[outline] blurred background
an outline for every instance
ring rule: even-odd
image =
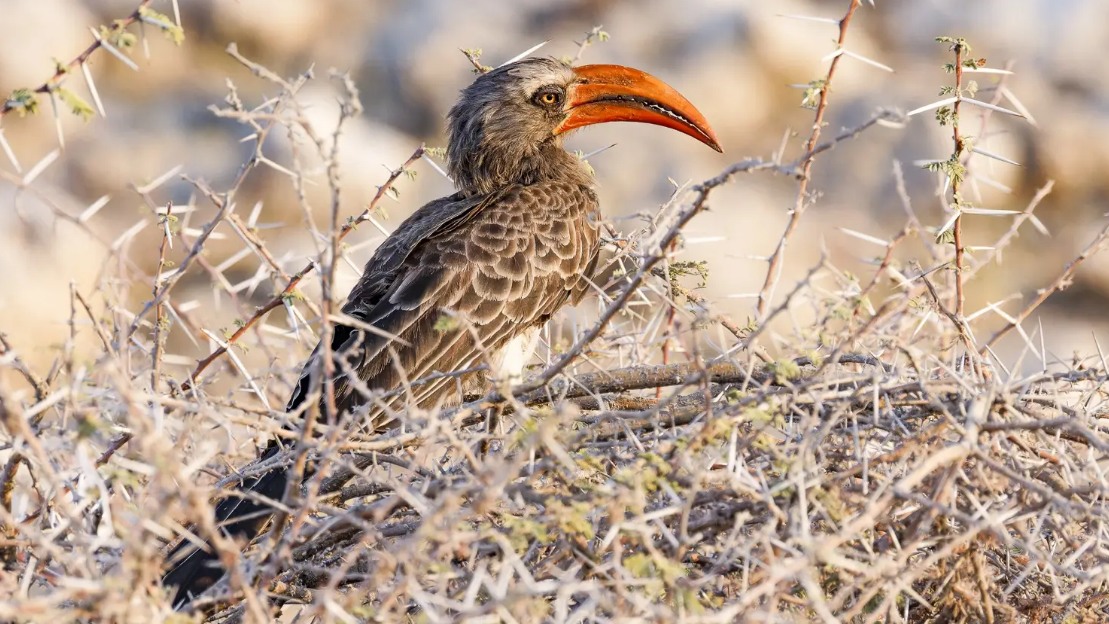
[[[108,115],[85,122],[63,112],[64,151],[25,189],[16,182],[59,145],[48,103],[37,116],[7,115],[0,126],[21,168],[0,156],[0,328],[31,363],[47,367],[69,334],[70,283],[85,294],[111,291],[120,275],[154,272],[160,233],[149,209],[132,189],[174,169],[224,190],[252,148],[243,125],[215,117],[207,108],[223,102],[230,79],[248,107],[276,94],[273,85],[255,77],[223,51],[233,41],[244,55],[287,77],[315,66],[317,78],[302,92],[309,112],[325,131],[337,114],[335,86],[325,78],[330,67],[352,72],[366,112],[347,129],[342,147],[344,216],[358,214],[380,184],[421,143],[442,147],[445,113],[474,73],[459,48],[482,48],[484,64],[497,65],[542,41],[550,41],[538,54],[573,57],[586,32],[600,24],[612,38],[585,49],[583,61],[628,64],[656,74],[683,92],[711,121],[726,150],[723,156],[674,133],[648,126],[612,125],[589,129],[572,138],[571,147],[587,152],[617,144],[592,158],[606,212],[615,217],[655,211],[677,183],[701,181],[744,157],[770,157],[784,146],[785,162],[796,158],[813,121],[796,86],[823,77],[837,33],[835,24],[782,17],[788,13],[839,19],[848,5],[845,1],[757,0],[468,0],[182,0],[185,41],[179,48],[147,25],[149,58],[136,48],[137,73],[101,50],[89,65]],[[976,157],[974,168],[996,184],[974,184],[971,199],[984,208],[1022,210],[1040,185],[1053,178],[1055,190],[1036,211],[1051,236],[1026,225],[998,268],[973,281],[968,293],[967,313],[1017,294],[1002,306],[1014,314],[1097,234],[1104,222],[1109,191],[1109,74],[1100,66],[1109,51],[1109,3],[1087,0],[880,0],[859,10],[848,36],[848,49],[890,67],[892,72],[846,57],[835,80],[825,137],[864,121],[881,107],[910,110],[938,99],[950,53],[933,39],[941,35],[964,36],[991,67],[1013,66],[1007,85],[1034,117],[1036,125],[995,113],[978,145],[1021,163],[1020,168]],[[907,222],[892,176],[894,160],[902,163],[914,210],[926,226],[945,222],[935,178],[912,161],[948,157],[951,134],[925,112],[901,128],[876,127],[817,161],[812,189],[820,195],[792,242],[779,296],[815,263],[824,249],[833,265],[868,279],[882,248],[841,233],[837,226],[888,239]],[[762,174],[743,176],[713,195],[710,211],[688,227],[686,258],[707,260],[711,271],[705,297],[741,321],[751,315],[768,256],[785,225],[797,189],[793,180]],[[131,13],[136,0],[0,0],[0,94],[39,84],[91,42],[90,28]],[[1027,323],[1031,332],[1041,319],[1048,350],[1062,359],[1095,350],[1092,336],[1108,339],[1109,259],[1108,254],[1087,261],[1074,284]],[[240,213],[247,216],[259,201],[261,234],[290,273],[316,252],[288,176],[260,167],[237,198]],[[226,327],[272,295],[268,287],[245,294],[239,310],[227,303],[208,274],[198,269],[176,288],[174,301],[195,300],[194,319],[208,329]],[[423,161],[415,180],[401,182],[399,202],[388,202],[385,223],[393,227],[419,205],[450,192],[450,183]],[[1009,219],[970,217],[965,227],[970,244],[988,245],[1008,228]],[[194,188],[176,176],[153,193],[159,202],[189,203]],[[243,246],[228,232],[208,245],[207,260],[218,266]],[[365,226],[348,239],[360,264],[382,236]],[[109,198],[88,222],[91,233],[58,218],[57,211],[77,216],[104,195]],[[255,275],[259,261],[251,256],[231,263],[225,273],[232,283]],[[287,141],[276,135],[267,153],[286,167],[293,158]],[[112,245],[123,246],[136,267],[105,266]],[[149,296],[149,283],[131,288],[125,305],[136,311]],[[325,184],[308,194],[322,224],[327,208]],[[194,358],[208,351],[175,337],[170,350]],[[200,199],[191,226],[201,225],[213,208]],[[88,99],[84,81],[73,75],[66,86]],[[976,135],[978,113],[967,113],[963,132]],[[343,293],[358,276],[352,268],[339,275]],[[169,1],[155,0],[151,8],[173,15]],[[976,75],[982,87],[995,83],[992,76]],[[639,225],[628,220],[614,222],[625,230]]]

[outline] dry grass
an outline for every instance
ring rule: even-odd
[[[321,427],[272,462],[316,461],[319,466],[270,532],[249,546],[221,540],[210,518],[214,490],[252,472],[253,443],[283,433],[283,401],[318,333],[326,336],[332,296],[317,304],[297,288],[317,282],[325,294],[350,250],[339,243],[356,223],[372,221],[376,205],[424,154],[422,148],[384,179],[378,198],[351,222],[338,212],[342,186],[335,164],[344,121],[359,113],[354,86],[335,75],[343,115],[326,133],[306,122],[296,94],[311,75],[283,80],[232,51],[233,55],[281,94],[260,104],[241,103],[233,90],[219,115],[239,120],[255,137],[255,151],[226,190],[196,180],[197,205],[167,206],[157,199],[159,182],[136,189],[163,235],[156,248],[119,246],[96,293],[73,292],[72,337],[49,372],[31,370],[4,340],[0,380],[2,469],[0,618],[32,621],[270,620],[279,606],[307,621],[604,621],[1101,622],[1108,617],[1106,362],[1099,356],[1053,363],[1021,323],[1104,243],[1106,232],[989,340],[974,335],[984,316],[963,315],[960,290],[1030,223],[1044,188],[990,250],[976,259],[921,225],[903,192],[908,222],[892,240],[863,239],[879,249],[872,276],[851,277],[826,258],[801,281],[775,295],[791,232],[811,204],[810,171],[839,141],[862,140],[875,124],[898,124],[905,116],[888,111],[820,143],[834,69],[809,91],[818,121],[797,159],[745,160],[701,184],[684,187],[636,232],[611,232],[610,283],[598,284],[596,325],[548,328],[531,380],[435,413],[410,412],[404,429],[383,437],[364,436],[351,426]],[[755,323],[723,318],[695,291],[703,270],[681,246],[681,229],[711,202],[713,190],[740,175],[792,175],[799,183],[794,216],[769,264]],[[269,166],[290,176],[320,247],[316,260],[295,273],[267,249],[262,230],[236,210],[236,193],[256,169]],[[182,533],[212,540],[233,574],[190,615],[172,614],[158,581],[165,543]],[[212,281],[220,297],[238,305],[244,321],[223,335],[202,329],[173,288],[185,277]],[[240,289],[202,252],[216,231],[239,241],[259,270],[251,285],[274,295],[256,309],[237,299]],[[332,197],[328,222],[317,228],[304,188],[308,183],[327,185]],[[989,348],[1011,329],[1024,338],[1026,356],[1016,363],[995,359]],[[198,364],[165,347],[185,333],[214,347]],[[288,136],[296,147],[293,163],[271,162],[264,142],[271,132]],[[927,250],[924,270],[902,252],[903,241],[919,238]],[[158,257],[154,276],[136,271],[135,256]],[[94,334],[100,348],[80,353],[76,335]],[[841,47],[859,2],[851,1],[840,31]],[[132,290],[152,293],[138,310],[127,304]],[[957,161],[973,169],[972,153],[955,144]],[[201,208],[210,216],[196,228],[187,226]]]

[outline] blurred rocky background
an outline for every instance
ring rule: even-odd
[[[223,102],[230,79],[248,106],[259,104],[275,91],[223,52],[232,41],[244,55],[288,77],[314,66],[316,77],[302,96],[324,132],[337,113],[334,85],[325,78],[330,67],[352,72],[366,110],[343,136],[343,215],[357,214],[385,179],[420,143],[443,146],[444,114],[474,74],[459,48],[482,48],[482,63],[496,65],[545,40],[539,55],[574,56],[585,33],[598,24],[612,37],[585,50],[583,61],[630,64],[660,76],[686,94],[712,122],[727,152],[721,156],[692,141],[654,127],[598,127],[574,136],[571,147],[588,152],[617,143],[592,159],[607,214],[616,217],[654,211],[678,183],[703,180],[745,156],[769,158],[784,146],[786,162],[796,157],[813,121],[796,86],[822,77],[837,34],[835,24],[782,17],[789,13],[839,19],[847,1],[757,0],[468,0],[181,0],[185,41],[179,48],[150,26],[145,28],[149,58],[136,48],[137,73],[101,50],[90,65],[108,116],[86,122],[62,112],[65,149],[29,186],[18,182],[59,144],[49,104],[36,116],[7,115],[0,126],[22,169],[0,154],[0,328],[33,363],[47,367],[69,334],[70,284],[86,294],[113,290],[117,276],[154,271],[160,234],[149,209],[132,189],[173,170],[226,189],[251,149],[244,126],[214,117],[207,107]],[[1017,295],[1003,306],[1014,313],[1094,236],[1104,220],[1109,189],[1109,74],[1101,65],[1109,49],[1109,3],[1087,0],[878,0],[861,8],[849,34],[848,49],[891,67],[893,74],[849,57],[834,81],[827,136],[865,120],[880,107],[909,110],[933,101],[950,78],[940,67],[951,58],[935,36],[965,36],[991,67],[1013,66],[1007,85],[1034,116],[1036,124],[995,114],[978,145],[1022,163],[1020,168],[976,157],[975,167],[1012,192],[978,183],[971,199],[986,208],[1022,210],[1040,185],[1054,178],[1054,191],[1037,211],[1051,237],[1026,226],[999,266],[971,283],[967,311]],[[869,262],[883,250],[838,231],[837,225],[886,239],[902,228],[906,219],[892,176],[894,160],[902,162],[913,207],[926,226],[944,222],[935,175],[914,166],[912,161],[947,157],[951,136],[927,112],[900,128],[874,128],[816,161],[813,188],[819,195],[791,246],[779,297],[826,251],[834,266],[870,278]],[[740,320],[750,317],[769,254],[782,232],[797,186],[785,177],[746,175],[712,196],[711,210],[690,225],[685,257],[709,260],[708,300]],[[0,94],[38,85],[91,42],[90,28],[131,13],[136,0],[0,0]],[[1093,338],[1108,339],[1109,254],[1087,262],[1074,284],[1027,323],[1030,333],[1041,322],[1048,350],[1061,359],[1095,350]],[[261,234],[290,272],[316,252],[288,176],[262,167],[251,176],[236,202],[245,217],[259,201]],[[174,293],[176,303],[196,299],[195,320],[205,328],[223,328],[266,299],[273,290],[245,291],[240,310],[229,304],[205,272],[197,270]],[[418,163],[416,180],[402,182],[399,201],[389,203],[386,224],[395,225],[416,207],[449,191],[450,183],[426,163]],[[970,244],[988,245],[1009,226],[1006,219],[971,217],[965,226]],[[195,190],[176,176],[153,193],[158,201],[186,205]],[[243,247],[228,230],[209,246],[207,259],[216,266]],[[382,237],[366,226],[350,238],[361,263]],[[225,274],[233,282],[251,277],[259,265],[252,255],[232,264]],[[108,200],[82,230],[56,215],[78,215],[104,195]],[[287,167],[294,155],[283,137],[273,137],[270,157]],[[322,224],[328,212],[325,185],[308,195]],[[194,358],[207,351],[176,336],[170,350]],[[138,266],[124,272],[109,251],[119,245]],[[213,208],[200,198],[189,224],[200,226]],[[129,291],[133,311],[150,295],[146,285]],[[66,85],[87,98],[84,82],[76,75]],[[341,275],[341,292],[358,276],[352,268]],[[151,8],[173,15],[169,1],[155,0]],[[975,134],[977,113],[970,112],[966,131]],[[617,227],[632,229],[638,222],[616,220]]]

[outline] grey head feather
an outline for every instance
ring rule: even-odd
[[[559,60],[548,58],[529,58],[502,66],[480,76],[462,92],[458,101],[449,112],[448,169],[456,185],[465,195],[485,194],[513,183],[528,184],[542,179],[571,176],[585,185],[591,184],[591,178],[578,159],[562,150],[561,139],[552,132],[565,116],[566,110],[548,111],[532,103],[532,96],[542,87],[556,85],[566,90],[574,79],[572,68]]]

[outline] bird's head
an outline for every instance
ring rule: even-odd
[[[554,59],[534,58],[507,64],[480,76],[467,88],[449,114],[448,162],[452,176],[461,190],[483,194],[508,183],[530,181],[561,159],[561,137],[569,131],[589,125],[613,121],[630,121],[661,125],[687,134],[718,151],[722,151],[714,133],[701,113],[677,91],[654,76],[632,68],[616,65],[589,65],[572,67]]]

